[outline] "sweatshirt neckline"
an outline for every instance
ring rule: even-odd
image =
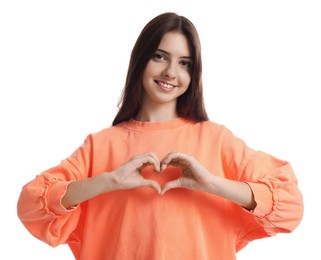
[[[184,125],[188,123],[189,121],[186,119],[179,117],[174,119],[166,121],[149,122],[137,121],[136,119],[132,118],[128,121],[126,123],[127,128],[133,129],[136,130],[143,130],[141,131],[148,130],[162,130],[176,128]]]

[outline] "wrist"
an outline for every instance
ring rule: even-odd
[[[102,193],[109,192],[119,189],[116,187],[119,187],[119,183],[114,173],[115,172],[106,172],[100,175],[99,174],[100,178],[97,180],[99,184],[100,182]]]

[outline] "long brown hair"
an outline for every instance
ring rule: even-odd
[[[131,55],[125,84],[119,104],[118,103],[119,110],[113,121],[113,125],[126,121],[136,116],[139,111],[142,101],[143,96],[142,77],[144,71],[147,64],[154,54],[158,47],[163,36],[168,32],[176,31],[182,33],[187,39],[190,45],[193,62],[191,73],[191,82],[186,92],[177,99],[177,112],[179,116],[196,121],[207,121],[208,117],[205,109],[203,97],[202,76],[202,71],[201,48],[199,37],[197,31],[192,22],[183,16],[168,12],[157,16],[150,21],[143,29],[138,38],[133,48]]]

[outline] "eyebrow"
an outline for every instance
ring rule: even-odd
[[[162,49],[158,49],[155,51],[159,51],[164,53],[168,55],[170,55],[172,54]],[[182,56],[179,58],[183,58],[192,60],[192,57],[190,56]]]

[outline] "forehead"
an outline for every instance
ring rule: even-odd
[[[178,57],[190,57],[191,55],[190,45],[185,35],[179,32],[167,32],[162,38],[158,48]]]

